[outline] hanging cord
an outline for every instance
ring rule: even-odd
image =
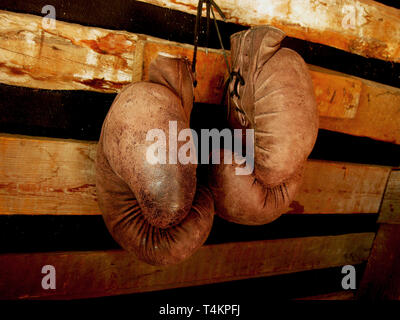
[[[207,21],[206,30],[206,51],[209,43],[210,27],[210,11],[213,19],[214,24],[222,50],[223,57],[226,64],[229,76],[226,81],[224,85],[224,89],[221,102],[220,104],[223,105],[229,86],[235,77],[234,88],[230,94],[230,98],[236,95],[239,99],[240,97],[238,90],[238,83],[243,86],[245,83],[244,79],[240,73],[240,70],[236,71],[232,71],[228,60],[219,29],[214,11],[214,7],[225,23],[226,21],[225,16],[214,0],[199,0],[197,11],[195,26],[194,39],[194,48],[192,64],[192,71],[194,78],[193,84],[195,88],[197,85],[196,64],[197,50],[199,42],[199,36],[201,28],[201,22],[202,12],[204,1],[206,4],[206,17]],[[244,114],[244,111],[234,105],[235,110]],[[231,108],[228,105],[227,112],[227,118],[229,118]]]
[[[206,5],[206,16],[207,20],[206,39],[206,47],[208,47],[210,30],[210,12],[211,12],[214,22],[218,37],[223,53],[224,59],[228,69],[230,75],[230,67],[223,44],[221,35],[218,26],[214,11],[214,7],[216,9],[219,15],[220,15],[224,22],[226,22],[225,16],[214,0],[199,0],[197,11],[195,26],[194,39],[194,48],[192,66],[192,72],[194,76],[194,87],[198,86],[197,85],[196,66],[196,62],[197,50],[199,41],[199,37],[201,26],[201,20],[203,5],[205,1]]]

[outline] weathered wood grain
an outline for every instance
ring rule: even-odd
[[[389,177],[382,203],[379,214],[378,223],[400,224],[400,170],[397,169],[392,171]]]
[[[353,78],[342,75],[337,75],[316,71],[310,70],[311,77],[313,81],[318,109],[320,117],[326,117],[338,119],[352,119],[356,117],[359,106],[360,97],[362,89],[362,80]]]
[[[400,10],[369,0],[347,0],[343,1],[337,0],[312,1],[296,0],[279,0],[271,2],[263,0],[218,0],[216,2],[227,17],[227,21],[249,26],[270,24],[284,30],[289,36],[313,42],[324,44],[367,57],[372,57],[385,60],[400,62]],[[198,0],[138,0],[140,1],[192,14],[196,14]],[[202,13],[205,14],[205,5]],[[216,14],[217,18],[222,19]]]
[[[92,28],[56,21],[56,28],[50,29],[42,27],[43,18],[36,16],[0,11],[0,81],[4,83],[47,89],[86,89],[90,88],[111,93],[134,80],[139,81],[140,77],[136,76],[135,55],[140,50],[137,46],[138,35],[120,31],[114,31],[97,28]]]
[[[360,233],[336,236],[312,237],[232,243],[204,246],[185,262],[174,266],[160,267],[151,266],[139,261],[129,253],[121,251],[60,252],[54,253],[10,254],[0,255],[0,299],[28,299],[33,298],[56,299],[65,299],[95,297],[167,289],[274,275],[360,263],[367,259],[373,241],[374,233]],[[56,290],[42,290],[41,283],[43,275],[41,271],[44,265],[53,265],[56,270]]]
[[[83,26],[57,21],[55,29],[47,29],[42,26],[43,19],[37,16],[0,11],[0,82],[8,84],[24,86],[35,88],[69,90],[80,89],[107,92],[118,92],[123,86],[132,82],[148,79],[147,72],[150,63],[159,51],[184,56],[192,60],[193,46],[171,42],[143,35]],[[353,118],[357,110],[361,88],[361,80],[321,73],[316,71],[312,73],[320,115],[338,118]],[[197,75],[198,85],[195,90],[196,102],[220,103],[223,91],[224,81],[227,75],[226,65],[221,51],[209,49],[206,53],[204,48],[200,48],[198,54]]]
[[[0,11],[0,83],[36,88],[66,90],[93,90],[103,92],[117,92],[125,85],[132,82],[147,79],[148,65],[159,50],[192,58],[192,46],[125,32],[88,27],[58,21],[54,30],[43,29],[41,23],[42,19],[37,16]],[[397,116],[400,109],[400,89],[395,88],[324,69],[310,66],[310,70],[313,81],[320,114],[320,128],[361,136],[400,144],[400,117]],[[198,85],[195,91],[195,101],[214,104],[221,101],[224,80],[226,76],[226,68],[221,51],[209,49],[207,54],[201,47],[198,54]]]
[[[381,224],[374,242],[368,261],[357,295],[358,299],[375,301],[380,300],[400,300],[400,224]]]
[[[353,119],[341,119],[330,117],[321,116],[319,126],[323,129],[350,134],[352,135],[369,137],[374,139],[397,144],[400,144],[400,89],[363,79],[355,78],[362,81],[362,85],[358,109]],[[321,68],[312,65],[311,70],[325,72],[334,75],[346,76],[344,74]]]
[[[295,198],[291,205],[292,210],[288,213],[376,213],[378,212],[387,179],[390,172],[390,168],[386,167],[355,164],[313,160],[315,161],[308,161],[303,182],[299,192]]]
[[[94,161],[96,152],[96,144],[92,142],[28,137],[2,134],[0,138],[0,214],[48,214],[91,215],[100,213],[96,202]],[[305,173],[304,181],[299,193],[290,207],[289,213],[377,213],[391,168],[387,167],[324,161],[308,161]]]
[[[28,138],[10,135],[0,137],[0,214],[98,214],[99,210],[96,202],[94,161],[96,153],[96,143],[44,138]]]

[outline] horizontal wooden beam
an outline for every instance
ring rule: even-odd
[[[341,119],[330,117],[320,116],[319,128],[349,134],[357,136],[362,136],[396,144],[400,144],[400,118],[398,115],[400,111],[400,89],[363,79],[358,78],[362,83],[362,87],[359,99],[359,103],[356,114],[352,119]],[[344,74],[314,66],[310,66],[311,70],[316,71],[325,72],[334,75],[347,76]]]
[[[0,48],[0,82],[8,84],[26,86],[35,88],[68,90],[75,89],[94,90],[104,92],[118,92],[125,84],[148,79],[148,66],[160,51],[192,58],[194,47],[146,36],[124,32],[87,27],[58,21],[55,29],[43,29],[42,24],[43,19],[37,16],[0,11]],[[353,118],[357,111],[361,89],[361,80],[313,71],[312,76],[316,89],[316,95],[321,115],[339,118]],[[206,53],[204,47],[198,51],[197,77],[198,83],[195,93],[197,102],[220,103],[222,95],[224,80],[228,74],[221,50],[210,50]]]
[[[136,61],[142,61],[135,54],[141,55],[138,35],[125,32],[86,27],[75,24],[56,21],[55,28],[43,29],[42,22],[44,21],[42,17],[5,11],[0,11],[0,81],[4,83],[44,89],[89,89],[106,92],[115,92],[124,85],[141,79],[141,64],[137,65]]]
[[[11,254],[0,255],[0,299],[62,299],[83,298],[133,293],[214,283],[250,278],[269,276],[360,263],[367,259],[375,233],[360,233],[334,236],[297,238],[234,243],[204,246],[185,262],[177,265],[162,267],[151,266],[138,260],[129,253],[122,251],[61,252],[53,253]],[[54,266],[56,273],[56,290],[44,290],[41,285],[44,275],[41,271],[44,265]]]
[[[386,182],[390,171],[389,167],[366,165],[325,161],[318,161],[312,160],[308,161],[303,182],[299,192],[292,203],[290,213],[378,213]]]
[[[55,29],[43,29],[42,18],[31,15],[0,11],[0,83],[44,89],[71,90],[91,90],[103,92],[116,92],[129,83],[147,79],[149,62],[161,51],[192,58],[193,49],[191,45],[180,44],[133,33],[88,27],[57,21]],[[320,128],[352,134],[400,144],[400,119],[397,115],[400,108],[400,89],[395,88],[324,69],[310,66],[310,70],[313,81],[320,114]],[[198,85],[195,91],[196,102],[216,104],[221,101],[224,81],[227,72],[221,50],[209,49],[207,54],[204,48],[199,48],[197,69]]]
[[[94,163],[96,154],[96,143],[46,138],[31,138],[9,135],[1,135],[0,140],[0,214],[99,214],[99,209],[96,200]]]
[[[400,224],[400,170],[397,169],[392,171],[389,177],[382,203],[379,214],[378,223]]]
[[[311,75],[315,89],[315,93],[320,116],[342,119],[350,119],[355,117],[358,109],[362,85],[362,81],[358,79],[317,70],[310,70]],[[223,91],[223,84],[227,73],[221,50],[216,50],[207,54],[202,47],[197,56],[197,77],[198,82],[208,84],[203,88],[196,88],[198,94],[197,99],[200,102],[213,103],[220,103]],[[158,52],[166,52],[191,58],[193,54],[193,49],[191,45],[187,48],[183,48],[175,44],[168,42],[155,41],[153,38],[153,41],[148,41],[145,46],[144,61],[143,66],[144,70],[143,79],[148,79],[148,67],[150,63],[156,56]]]
[[[0,214],[22,214],[33,215],[48,214],[87,215],[100,214],[97,202],[95,188],[95,173],[94,162],[97,143],[69,140],[27,137],[3,134],[0,137]],[[304,182],[299,193],[291,205],[288,213],[377,213],[391,168],[387,167],[324,161],[308,161],[305,172]]]
[[[367,57],[400,62],[400,50],[398,44],[400,40],[400,10],[369,0],[326,0],[317,2],[309,0],[276,0],[272,2],[267,2],[263,0],[243,0],[239,1],[231,0],[217,0],[216,2],[226,16],[227,21],[248,26],[264,25],[269,24],[277,27],[286,32],[289,36],[330,46]],[[192,14],[196,14],[198,0],[138,0],[140,1]],[[205,5],[202,13],[205,14]],[[217,18],[221,19],[217,13]]]

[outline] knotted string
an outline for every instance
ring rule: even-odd
[[[194,87],[198,86],[197,85],[196,68],[196,64],[197,50],[199,42],[199,37],[201,26],[201,20],[203,5],[205,1],[206,5],[206,15],[207,23],[206,28],[207,26],[206,33],[206,47],[208,47],[210,31],[210,12],[213,18],[218,37],[222,50],[225,62],[227,66],[230,75],[230,67],[223,44],[221,35],[219,29],[214,11],[214,7],[216,9],[219,15],[220,15],[224,22],[226,22],[225,16],[214,0],[199,0],[197,11],[195,26],[194,37],[194,48],[192,64],[192,72],[194,76]]]
[[[227,93],[229,85],[234,78],[236,78],[233,91],[230,93],[230,97],[236,96],[240,98],[238,91],[238,85],[239,83],[243,86],[245,83],[244,79],[240,73],[240,70],[236,71],[232,71],[228,60],[219,29],[214,11],[214,7],[225,23],[226,19],[222,11],[214,1],[215,0],[199,0],[197,11],[195,26],[194,37],[194,48],[192,64],[192,71],[194,78],[193,84],[195,88],[197,85],[196,62],[198,43],[199,45],[199,37],[201,26],[201,22],[202,12],[204,1],[206,4],[206,17],[207,21],[206,30],[206,48],[208,47],[210,30],[210,13],[211,13],[217,33],[218,37],[222,50],[223,55],[227,68],[229,76],[224,85],[224,90],[221,102],[221,105],[223,105],[225,97]],[[234,108],[239,112],[244,113],[242,110],[237,107]],[[228,106],[227,118],[229,117],[230,109]]]

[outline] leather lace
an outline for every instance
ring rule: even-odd
[[[194,48],[192,64],[192,72],[194,76],[194,81],[193,83],[195,88],[197,86],[196,67],[196,62],[197,50],[199,43],[199,38],[201,26],[201,18],[202,14],[203,4],[206,3],[207,28],[206,29],[206,49],[208,46],[210,30],[210,12],[212,15],[213,19],[216,31],[217,31],[218,38],[222,49],[225,62],[230,73],[230,68],[229,64],[223,44],[221,36],[214,11],[214,7],[216,9],[219,15],[220,15],[224,22],[226,22],[225,16],[214,0],[199,0],[197,10],[194,35]]]
[[[207,21],[206,34],[206,49],[208,46],[210,30],[210,13],[211,13],[217,33],[218,37],[222,50],[224,58],[229,74],[229,76],[224,86],[224,90],[222,98],[221,105],[223,105],[224,100],[231,82],[235,80],[233,91],[230,92],[230,97],[238,96],[236,97],[240,100],[240,96],[238,90],[239,83],[241,86],[245,85],[245,81],[239,70],[233,72],[227,58],[226,52],[224,47],[214,11],[214,7],[225,23],[226,19],[222,11],[214,1],[215,0],[199,0],[197,8],[197,12],[195,25],[194,36],[194,48],[192,64],[192,71],[194,78],[193,82],[193,86],[196,87],[197,85],[196,64],[197,50],[199,43],[199,39],[201,24],[202,11],[204,3],[206,3],[206,17]],[[235,110],[245,115],[245,112],[237,106],[234,106]],[[227,115],[229,118],[230,107],[228,107],[228,111]]]

